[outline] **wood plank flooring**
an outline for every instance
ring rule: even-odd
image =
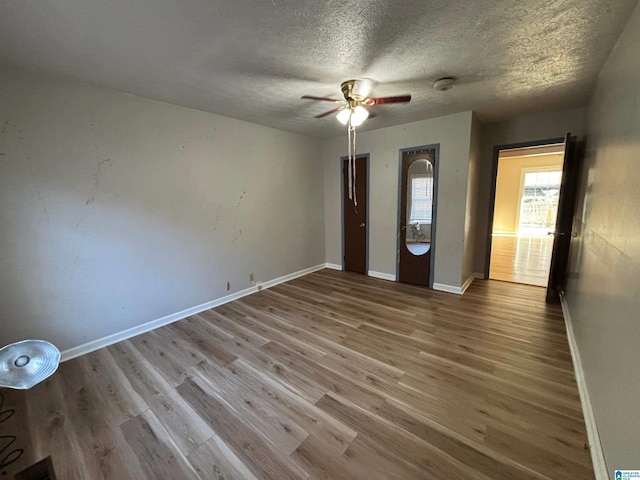
[[[475,281],[463,297],[342,272],[323,270],[62,364],[55,376],[27,392],[5,391],[5,408],[16,408],[14,418],[0,424],[0,436],[14,432],[25,453],[18,461],[0,469],[10,476],[31,462],[51,455],[59,479],[250,479],[396,479],[551,480],[593,478],[582,413],[560,308],[544,305],[544,289],[495,281]]]
[[[499,280],[538,286],[547,287],[549,274],[553,244],[553,236],[525,236],[499,235],[493,234],[492,240],[489,278]]]

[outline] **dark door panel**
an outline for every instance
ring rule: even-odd
[[[568,132],[565,139],[565,151],[562,176],[558,202],[558,208],[552,253],[549,278],[546,296],[547,303],[560,303],[559,294],[564,290],[570,250],[573,217],[575,211],[576,199],[582,155],[582,148]]]
[[[349,197],[349,173],[350,164],[347,158],[342,160],[343,170],[343,221],[344,243],[344,270],[353,272],[367,274],[367,156],[356,157],[355,186],[357,205]]]

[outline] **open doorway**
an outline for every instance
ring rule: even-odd
[[[556,223],[564,157],[564,143],[552,143],[552,144],[514,148],[499,149],[491,239],[489,278],[499,280],[546,287],[548,282],[554,239],[553,234]]]

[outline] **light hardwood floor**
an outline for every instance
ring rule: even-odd
[[[499,280],[546,287],[548,283],[549,273],[553,243],[553,236],[522,236],[500,235],[493,234],[492,238],[490,270],[489,278]]]
[[[19,462],[4,468],[8,475],[28,463],[51,454],[59,480],[72,479],[391,479],[556,480],[593,478],[582,413],[560,308],[544,305],[544,289],[495,281],[475,281],[463,297],[342,272],[323,270],[65,363],[52,378],[27,392],[6,392],[6,408],[16,408],[16,415],[0,426],[3,430],[14,429],[26,452]]]

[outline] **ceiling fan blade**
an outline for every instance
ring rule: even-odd
[[[332,114],[340,111],[344,109],[344,107],[339,107],[323,113],[319,115],[317,115],[313,118],[322,118]]]
[[[330,98],[324,97],[318,97],[305,95],[300,98],[302,99],[307,99],[319,101],[328,101],[336,103],[344,102],[344,100]]]
[[[363,104],[370,106],[384,104],[401,103],[405,103],[411,101],[411,95],[404,95],[400,96],[396,96],[375,98],[368,98]]]

